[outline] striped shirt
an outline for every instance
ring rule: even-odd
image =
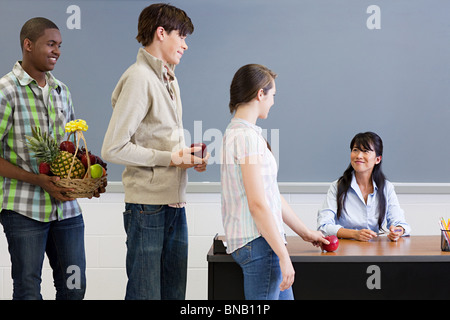
[[[38,163],[32,152],[27,148],[25,135],[32,136],[32,127],[40,127],[42,132],[47,132],[55,138],[58,143],[64,139],[65,132],[64,127],[67,121],[74,120],[74,112],[70,94],[67,86],[55,78],[49,71],[46,75],[48,90],[47,101],[44,101],[44,96],[42,90],[34,79],[29,76],[23,69],[19,61],[14,66],[12,71],[0,79],[0,156],[11,163],[29,172],[39,173]],[[60,202],[52,197],[40,187],[19,180],[0,177],[0,201],[2,209],[12,210],[35,220],[46,222],[73,217],[80,214],[81,210],[77,201]]]
[[[241,160],[252,155],[262,155],[261,172],[264,185],[265,197],[268,204],[275,219],[280,235],[284,239],[285,232],[284,230],[281,211],[281,196],[278,188],[277,177],[277,165],[274,157],[270,150],[267,148],[267,144],[261,133],[263,129],[242,119],[233,118],[228,126],[223,139],[221,165],[221,175],[222,195],[221,202],[222,218],[227,244],[227,252],[230,253],[243,246],[261,235],[253,219],[248,206],[248,202],[244,187],[240,164]]]

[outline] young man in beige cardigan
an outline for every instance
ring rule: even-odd
[[[183,134],[182,107],[178,83],[174,73],[174,66],[178,64],[187,47],[185,40],[187,35],[193,32],[194,26],[184,11],[167,4],[152,4],[141,12],[139,19],[137,40],[144,46],[139,49],[136,62],[128,68],[122,76],[112,94],[113,113],[103,143],[102,156],[108,161],[126,166],[122,176],[125,193],[125,204],[124,223],[127,236],[127,250],[126,265],[128,281],[125,299],[185,299],[187,269],[187,226],[184,207],[186,200],[187,169],[192,167],[199,172],[205,171],[207,158],[201,160],[190,154],[199,148],[186,148]]]

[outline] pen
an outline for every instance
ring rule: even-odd
[[[396,228],[392,231],[395,232],[402,232],[402,229],[400,228]],[[377,235],[389,234],[388,233],[390,232],[381,231],[383,232],[378,232]]]

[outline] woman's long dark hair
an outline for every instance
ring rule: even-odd
[[[370,150],[375,152],[377,156],[382,156],[383,152],[383,143],[380,137],[376,134],[372,132],[367,132],[363,133],[358,133],[352,140],[350,144],[350,150],[356,147],[362,150]],[[372,172],[372,178],[378,188],[377,196],[378,200],[378,210],[379,214],[378,219],[378,225],[381,230],[386,211],[386,200],[384,190],[386,178],[382,171],[381,164],[381,160],[380,163],[376,164]],[[352,174],[354,170],[351,164],[350,164],[343,174],[338,180],[337,197],[337,218],[339,219],[343,211],[345,211],[345,202],[347,195],[347,193],[350,187],[352,179]]]

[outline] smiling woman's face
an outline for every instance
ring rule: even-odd
[[[377,156],[372,145],[371,146],[372,150],[364,149],[361,145],[360,147],[354,146],[351,151],[351,164],[353,168],[356,173],[372,172],[375,165],[381,162],[381,156]]]

